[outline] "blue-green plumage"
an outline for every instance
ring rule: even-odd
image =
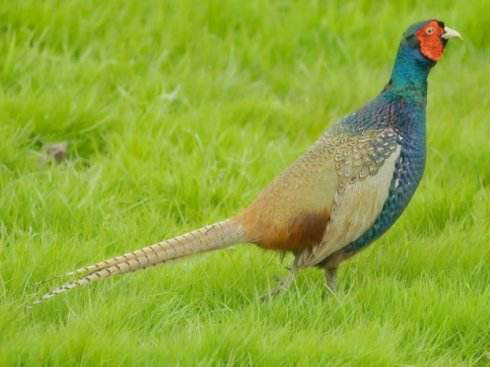
[[[340,124],[353,132],[360,132],[366,129],[393,129],[397,134],[397,143],[401,146],[400,156],[397,161],[390,185],[389,195],[373,225],[357,239],[346,246],[342,250],[346,255],[354,253],[366,246],[378,238],[394,224],[408,204],[421,180],[424,171],[426,156],[426,114],[427,78],[431,68],[435,63],[421,55],[418,47],[414,42],[414,33],[424,22],[413,25],[405,34],[398,51],[390,81],[380,95],[358,112],[344,119]]]
[[[350,253],[355,252],[374,241],[386,231],[396,221],[408,204],[416,189],[422,177],[425,165],[426,149],[425,124],[425,108],[420,106],[409,104],[405,105],[402,101],[398,103],[404,106],[394,113],[394,120],[403,121],[406,125],[394,126],[398,134],[397,142],[401,147],[400,156],[396,163],[388,197],[384,204],[381,212],[372,226],[357,239],[344,248],[345,252]]]

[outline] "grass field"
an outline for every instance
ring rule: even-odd
[[[14,0],[0,4],[0,365],[490,365],[490,3],[484,0],[448,2],[439,0],[409,1],[177,1],[95,1]],[[110,280],[58,298],[28,312],[24,308],[36,292],[58,283],[42,281],[89,263],[166,238],[231,215],[254,198],[258,191],[302,152],[330,124],[377,95],[387,81],[401,34],[411,22],[437,16],[464,35],[465,42],[451,41],[445,56],[431,74],[428,107],[429,154],[426,175],[407,211],[387,235],[341,268],[337,296],[326,295],[321,271],[303,271],[291,292],[265,303],[258,296],[283,273],[285,262],[273,254],[245,245]],[[59,166],[39,162],[39,153],[44,143],[69,141],[69,158]]]

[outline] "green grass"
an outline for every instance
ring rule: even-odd
[[[438,0],[408,1],[190,1],[115,1],[14,0],[0,4],[0,365],[490,365],[490,17],[490,3],[484,0],[450,3]],[[428,110],[429,154],[425,178],[404,216],[387,235],[341,268],[338,294],[334,297],[325,294],[322,274],[316,270],[303,271],[292,291],[267,303],[257,298],[285,269],[278,256],[245,245],[111,280],[62,296],[29,312],[23,308],[38,290],[47,288],[40,282],[80,266],[228,217],[254,198],[258,191],[293,160],[332,122],[357,108],[378,93],[388,78],[400,36],[409,23],[436,16],[463,34],[465,42],[452,41],[442,61],[431,73]],[[61,165],[40,164],[37,154],[44,143],[67,140],[70,145],[69,159]]]

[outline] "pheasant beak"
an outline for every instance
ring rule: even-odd
[[[444,33],[442,34],[442,38],[447,40],[451,38],[458,38],[462,40],[462,38],[461,34],[457,31],[446,26],[445,28],[444,26]]]

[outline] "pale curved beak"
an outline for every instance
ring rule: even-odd
[[[444,26],[444,33],[442,34],[442,38],[447,39],[454,38],[458,38],[462,40],[462,38],[461,34],[457,31],[446,26],[445,28]]]

